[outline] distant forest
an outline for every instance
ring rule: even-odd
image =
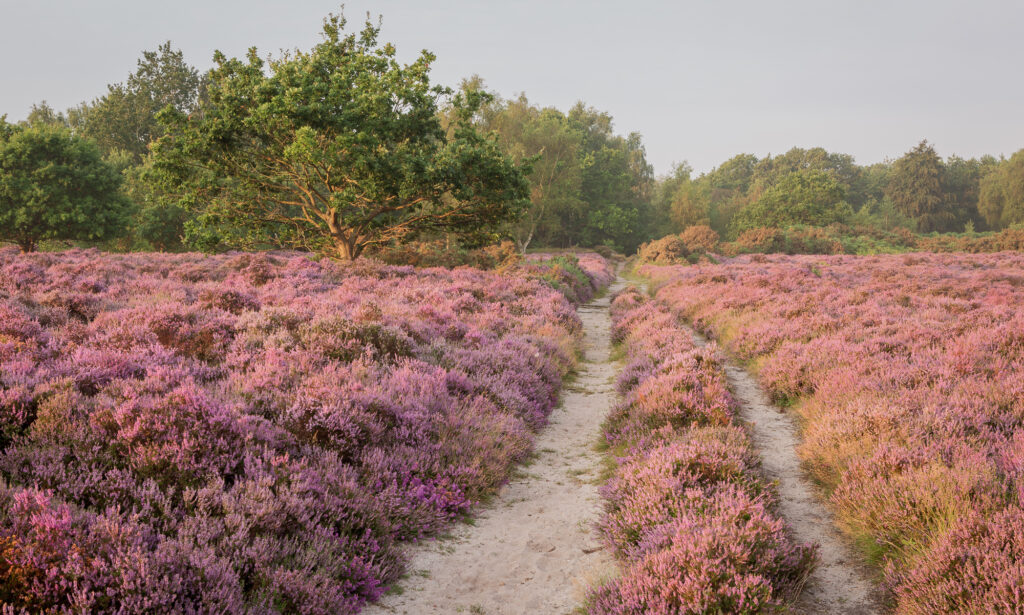
[[[1005,160],[986,155],[980,159],[965,159],[955,156],[943,160],[929,142],[923,141],[896,160],[864,166],[857,165],[852,156],[816,148],[793,148],[784,154],[759,158],[750,154],[739,154],[707,173],[694,178],[688,165],[678,165],[673,176],[660,181],[652,204],[663,225],[676,232],[694,225],[708,225],[724,238],[735,239],[741,232],[760,227],[782,228],[793,225],[825,226],[838,223],[888,230],[901,228],[922,233],[939,233],[1001,230],[1024,222],[1024,149]]]
[[[617,134],[612,116],[581,101],[567,111],[536,105],[525,94],[505,99],[488,90],[480,77],[472,77],[446,94],[437,89],[425,108],[440,131],[466,136],[467,125],[488,140],[472,142],[475,153],[496,145],[504,159],[489,159],[502,185],[487,185],[491,197],[523,202],[497,212],[480,209],[469,234],[440,224],[398,225],[393,233],[379,233],[362,245],[354,239],[333,238],[342,253],[354,258],[364,249],[417,240],[457,240],[466,245],[483,245],[510,238],[520,251],[546,247],[603,246],[630,254],[644,242],[695,227],[709,227],[725,242],[755,229],[842,226],[850,233],[899,230],[918,234],[998,231],[1024,224],[1024,149],[1007,159],[985,156],[979,159],[941,158],[933,145],[924,140],[897,159],[861,167],[852,156],[815,147],[762,157],[741,153],[698,177],[684,162],[668,177],[655,178],[639,133]],[[100,158],[107,171],[120,175],[116,197],[95,196],[94,201],[108,199],[117,215],[106,216],[102,225],[63,226],[37,238],[5,237],[31,249],[39,239],[90,240],[108,249],[173,251],[286,246],[320,247],[301,232],[284,229],[293,219],[267,218],[275,230],[229,229],[227,224],[245,222],[246,212],[215,210],[199,188],[187,194],[175,190],[184,180],[170,177],[154,157],[155,145],[178,118],[178,159],[219,128],[182,146],[185,133],[205,118],[224,113],[226,96],[243,74],[256,75],[268,67],[220,58],[221,67],[202,75],[169,41],[139,58],[137,69],[97,99],[60,112],[41,101],[18,126],[0,122],[0,150],[19,131],[58,130],[65,140],[89,142],[78,154],[80,160]],[[300,55],[289,62],[316,61],[329,41],[307,56]],[[269,198],[266,186],[253,188],[254,198]],[[28,158],[31,147],[22,142],[16,157]],[[479,179],[474,199],[485,200]],[[283,72],[287,61],[268,65]],[[420,75],[426,88],[427,60]],[[366,47],[374,50],[376,29]],[[425,159],[440,159],[436,151]],[[445,200],[435,194],[435,206]],[[679,143],[682,158],[687,144]]]

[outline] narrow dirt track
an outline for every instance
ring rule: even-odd
[[[451,538],[423,543],[411,552],[408,576],[400,582],[400,591],[363,610],[367,615],[394,614],[420,615],[460,613],[564,615],[580,604],[589,585],[614,574],[614,563],[591,529],[602,508],[596,485],[602,457],[593,448],[601,433],[600,426],[616,396],[612,382],[617,368],[610,360],[610,296],[624,284],[619,278],[605,296],[577,309],[584,326],[584,359],[577,376],[564,391],[562,403],[551,415],[549,425],[537,436],[535,461],[523,469],[476,518],[474,524],[455,527]]]
[[[842,537],[834,524],[831,513],[821,501],[818,491],[801,467],[796,450],[799,440],[797,428],[793,418],[771,402],[754,377],[747,371],[726,361],[725,368],[730,388],[740,406],[741,418],[749,427],[753,443],[760,456],[764,472],[772,479],[777,480],[781,514],[792,529],[797,541],[819,544],[819,561],[792,612],[807,615],[871,615],[883,613],[881,595],[866,566]],[[703,346],[708,340],[690,328],[696,344]]]

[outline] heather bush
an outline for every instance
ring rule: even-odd
[[[908,254],[888,256],[738,257],[720,265],[644,269],[663,281],[657,298],[756,367],[762,382],[774,399],[792,403],[803,425],[800,453],[811,473],[828,489],[840,526],[882,567],[900,613],[1020,612],[1024,599],[1005,588],[1024,586],[1024,572],[1012,555],[1021,541],[1014,515],[1024,501],[1021,485],[1024,432],[1024,347],[1022,340],[1024,294],[1023,256],[1013,253],[981,255]]]
[[[757,462],[742,431],[734,426],[672,431],[672,441],[648,450],[638,450],[622,463],[614,476],[601,490],[606,502],[606,513],[600,523],[600,530],[620,556],[630,557],[651,531],[704,505],[709,497],[731,484],[754,496],[764,493],[767,486],[757,472]]]
[[[795,544],[775,510],[775,494],[763,475],[745,432],[733,423],[734,405],[714,344],[698,349],[667,308],[631,289],[619,294],[612,303],[613,338],[625,347],[627,364],[616,384],[623,400],[610,412],[604,435],[618,457],[615,474],[601,489],[606,509],[597,526],[603,538],[622,563],[621,576],[591,591],[587,611],[596,615],[707,613],[759,613],[776,611],[799,591],[814,561],[814,548]]]
[[[615,275],[610,262],[595,253],[585,253],[577,254],[566,252],[564,253],[531,253],[519,267],[527,276],[543,280],[575,302],[580,303],[585,302],[592,298],[597,290],[606,286],[614,279]]]
[[[1021,580],[1024,575],[1024,513],[1019,508],[1006,510],[987,518],[977,515],[967,518],[937,541],[933,548],[906,571],[893,574],[899,606],[896,611],[899,615],[923,615],[935,613],[966,613],[990,615],[1021,612]]]
[[[582,327],[570,302],[550,284],[553,274],[572,297],[589,297],[611,277],[609,264],[594,255],[579,255],[570,272],[560,263],[519,266],[499,272],[394,267],[366,261],[346,265],[285,253],[214,256],[151,254],[108,255],[92,250],[22,255],[4,248],[0,252],[0,605],[12,612],[353,613],[379,596],[402,572],[401,542],[437,532],[495,490],[530,450],[535,432],[555,404],[563,376],[572,368]]]
[[[793,545],[783,522],[772,513],[762,498],[752,497],[734,487],[726,487],[706,497],[694,497],[693,507],[651,533],[635,561],[625,569],[621,577],[598,589],[591,598],[590,612],[603,615],[750,614],[776,611],[801,588],[812,561],[812,550]]]

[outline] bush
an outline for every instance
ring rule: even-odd
[[[717,249],[720,238],[717,232],[706,225],[697,225],[686,228],[680,236],[680,239],[689,253],[694,254],[713,252]]]
[[[642,244],[638,250],[639,261],[656,264],[674,264],[684,260],[689,253],[688,249],[679,236],[674,235],[670,235],[657,240]]]
[[[839,525],[884,572],[900,615],[1020,612],[1024,524],[1020,512],[1024,494],[1024,446],[1021,393],[1024,376],[1024,312],[1024,255],[1007,252],[983,255],[922,253],[860,257],[837,256],[747,257],[712,267],[672,269],[670,282],[659,291],[658,298],[744,359],[758,365],[762,383],[773,397],[793,402],[802,420],[801,455],[811,475],[826,488]]]
[[[754,253],[773,253],[783,251],[785,245],[783,232],[776,228],[765,227],[752,229],[742,232],[736,240],[725,246],[724,251],[730,255]]]

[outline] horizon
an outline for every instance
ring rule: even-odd
[[[707,2],[664,8],[648,1],[627,9],[614,4],[522,1],[487,7],[463,0],[425,5],[394,0],[347,2],[343,10],[351,28],[357,28],[367,12],[382,19],[381,41],[395,43],[400,61],[409,62],[424,48],[438,56],[431,72],[433,82],[451,87],[477,73],[489,89],[508,99],[523,93],[534,103],[567,111],[577,100],[612,115],[617,133],[640,132],[656,176],[670,175],[675,163],[689,162],[698,176],[737,154],[778,155],[794,147],[817,147],[852,155],[860,166],[896,159],[926,138],[943,157],[1009,156],[1024,146],[1024,120],[1019,112],[1024,85],[1011,78],[1022,56],[1014,44],[1024,17],[1024,6],[992,0],[966,8],[953,2],[903,2],[896,6],[875,3],[823,6],[803,0],[768,6],[744,2],[743,19],[736,19],[737,9]],[[2,55],[23,60],[8,66],[0,111],[14,122],[25,118],[33,104],[45,101],[59,111],[104,95],[108,84],[124,81],[141,55],[168,40],[201,72],[211,67],[214,49],[236,57],[255,45],[263,57],[288,49],[308,49],[318,41],[323,16],[341,10],[340,3],[315,1],[282,13],[267,2],[178,3],[174,12],[155,19],[151,5],[105,0],[86,7],[65,2],[7,3],[3,8],[20,27],[0,43]]]

